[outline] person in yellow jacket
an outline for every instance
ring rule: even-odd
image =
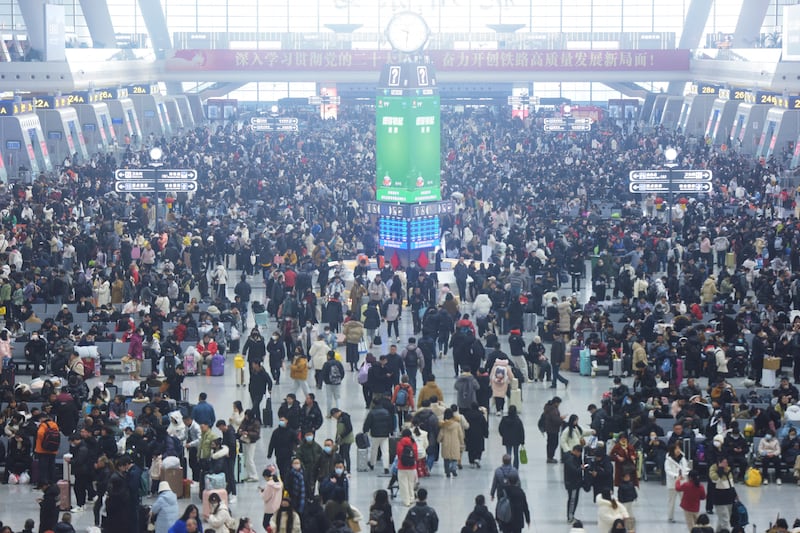
[[[307,357],[302,352],[302,348],[298,348],[298,351],[296,351],[290,367],[290,376],[294,383],[293,393],[300,389],[305,397],[310,391],[307,381],[309,370]]]

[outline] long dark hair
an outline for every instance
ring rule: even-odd
[[[282,515],[288,513],[286,521],[286,527],[281,533],[287,532],[291,532],[293,529],[293,525],[294,511],[292,507],[291,502],[288,498],[282,499],[290,504],[285,507],[281,505],[278,510],[275,517],[276,527],[279,528],[281,527],[281,521]],[[278,532],[277,528],[275,533],[279,533]]]
[[[184,522],[191,517],[191,512],[195,510],[197,519],[199,520],[201,516],[200,512],[197,506],[193,504],[189,504],[186,508],[182,515],[181,514],[180,520]]]
[[[691,470],[688,474],[688,478],[695,486],[696,487],[700,487],[700,477],[697,471],[695,470]]]
[[[568,434],[569,438],[573,438],[573,430],[577,430],[582,435],[582,431],[581,427],[577,423],[579,417],[575,414],[571,414],[568,420]]]

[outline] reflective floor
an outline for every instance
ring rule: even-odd
[[[561,466],[545,464],[545,440],[536,428],[536,422],[545,401],[555,392],[539,382],[524,385],[522,417],[526,425],[526,439],[529,463],[521,466],[521,481],[533,513],[533,531],[569,531],[566,521],[566,493],[563,486]],[[494,468],[499,465],[503,450],[497,430],[498,418],[491,416],[489,437],[481,469],[472,469],[467,463],[457,478],[446,479],[440,462],[434,467],[433,475],[421,482],[429,493],[429,503],[439,514],[441,532],[459,532],[472,508],[475,494],[488,494]],[[800,487],[788,483],[781,486],[772,485],[757,488],[737,487],[741,499],[749,510],[751,524],[756,524],[756,530],[765,530],[778,514],[787,518],[790,524],[800,513]],[[680,532],[686,530],[680,511],[676,512],[677,524],[668,524],[666,511],[667,491],[658,481],[642,482],[634,511],[637,521],[637,530],[651,532]],[[250,399],[245,388],[236,387],[231,358],[228,359],[225,377],[193,377],[186,380],[192,399],[201,391],[207,392],[219,418],[229,418],[233,400],[241,400],[247,408]],[[566,374],[570,381],[568,389],[560,385],[556,393],[563,399],[561,414],[578,413],[581,423],[588,422],[587,405],[598,400],[611,383],[608,377],[592,378]],[[37,493],[28,486],[1,485],[0,493],[0,520],[20,532],[26,518],[38,519]],[[352,472],[351,477],[351,503],[363,512],[367,512],[374,490],[387,487],[388,479],[381,474],[381,467],[373,472]],[[262,509],[257,482],[239,485],[238,501],[231,506],[235,517],[250,516],[260,532]],[[348,373],[341,407],[351,414],[354,426],[359,432],[365,416],[361,391],[354,374]],[[454,401],[452,360],[437,361],[434,371],[447,403]],[[589,494],[582,493],[576,516],[584,522],[586,531],[597,532],[597,514]],[[90,510],[74,516],[73,523],[77,531],[85,531],[93,522]],[[265,464],[269,430],[264,430],[257,454],[258,469]],[[287,380],[274,389],[274,406],[292,390]],[[412,333],[409,314],[405,314],[400,328],[402,340]],[[333,423],[328,419],[319,434],[319,441],[334,434]],[[395,501],[395,522],[398,527],[407,509]],[[263,297],[263,285],[254,284],[253,298]],[[325,411],[324,391],[318,395]],[[525,333],[525,341],[529,343],[534,334]],[[384,342],[381,348],[387,352],[389,343]],[[505,336],[500,340],[507,352]],[[178,500],[182,508],[189,500]],[[193,503],[200,502],[195,494]]]

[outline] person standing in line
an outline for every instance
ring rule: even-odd
[[[543,410],[544,422],[544,427],[547,439],[546,450],[548,464],[557,464],[558,461],[555,458],[555,453],[558,447],[559,435],[565,417],[560,414],[559,407],[562,401],[560,397],[556,396],[546,403]]]
[[[568,495],[567,502],[567,522],[572,524],[575,520],[575,512],[577,508],[579,497],[583,483],[584,467],[582,460],[582,446],[576,444],[564,458],[564,484]]]
[[[516,469],[519,469],[519,452],[520,446],[524,446],[525,442],[525,429],[523,423],[517,413],[517,409],[515,405],[511,405],[508,409],[508,414],[502,418],[498,426],[498,431],[502,438],[502,443],[505,447],[507,454],[512,456],[513,460],[513,464]]]
[[[508,482],[505,491],[505,495],[509,500],[511,511],[511,521],[504,524],[500,523],[503,533],[520,533],[525,525],[530,527],[531,521],[531,515],[527,500],[527,496],[520,486],[520,480],[518,475],[512,475],[508,478]]]
[[[681,492],[681,497],[680,506],[683,511],[686,524],[689,532],[697,525],[701,503],[706,497],[706,492],[700,480],[699,474],[695,470],[690,470],[685,478],[679,474],[674,486],[676,492]]]
[[[566,346],[565,337],[561,334],[555,334],[551,349],[550,359],[552,375],[552,383],[550,388],[555,389],[558,381],[562,382],[566,387],[570,383],[567,379],[560,375],[560,366],[566,359]]]

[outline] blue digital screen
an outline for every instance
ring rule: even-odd
[[[418,218],[410,220],[410,249],[417,249],[430,248],[439,244],[440,240],[440,222],[438,216],[430,217]]]
[[[384,247],[406,249],[408,245],[408,222],[406,219],[391,217],[380,217],[379,222],[379,244]]]

